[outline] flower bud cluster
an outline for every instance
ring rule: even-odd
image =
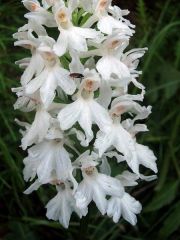
[[[14,34],[15,46],[19,46],[29,50],[30,56],[16,62],[24,71],[20,79],[21,86],[12,90],[19,97],[13,107],[24,112],[34,112],[34,119],[32,123],[23,122],[16,120],[19,125],[23,128],[21,146],[23,150],[28,149],[28,155],[23,161],[25,166],[23,172],[25,181],[34,181],[24,193],[28,194],[45,184],[54,185],[57,191],[57,195],[47,203],[47,218],[58,221],[67,229],[72,212],[76,212],[80,218],[87,215],[89,204],[93,201],[102,215],[108,214],[116,224],[121,217],[133,225],[137,222],[136,214],[141,212],[141,204],[128,193],[130,187],[137,185],[139,180],[152,181],[157,175],[146,176],[140,173],[139,166],[141,165],[157,173],[156,158],[153,153],[148,147],[138,143],[135,138],[138,133],[148,131],[146,125],[137,121],[147,119],[151,111],[151,106],[142,106],[145,91],[145,87],[136,80],[142,72],[137,70],[140,58],[145,54],[147,48],[139,48],[127,51],[130,39],[135,32],[134,27],[125,17],[129,12],[112,5],[112,0],[44,0],[40,1],[34,0],[23,0],[22,2],[28,11],[25,15],[27,23]],[[115,177],[111,171],[112,163],[118,167],[122,166],[128,168]],[[137,95],[130,94],[130,89],[134,85],[139,91]]]

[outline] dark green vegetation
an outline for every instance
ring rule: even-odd
[[[14,61],[28,55],[23,50],[13,47],[12,33],[16,32],[17,28],[24,24],[23,15],[25,11],[18,0],[13,1],[0,1],[0,78],[0,116],[1,122],[0,147],[0,239],[10,240],[61,239],[75,239],[110,240],[121,239],[125,240],[168,239],[179,239],[178,227],[180,226],[180,202],[178,202],[178,187],[180,176],[180,169],[178,165],[178,152],[180,148],[179,137],[178,133],[180,120],[179,108],[180,100],[179,96],[180,74],[180,32],[180,21],[178,17],[178,11],[180,7],[179,1],[164,0],[150,1],[136,0],[116,1],[116,3],[120,2],[122,8],[128,8],[132,11],[129,17],[136,25],[137,33],[131,42],[131,47],[139,47],[148,46],[149,50],[144,59],[141,66],[144,72],[142,78],[142,82],[147,86],[146,104],[153,104],[153,112],[147,123],[150,131],[142,137],[140,136],[140,141],[148,145],[154,150],[158,160],[159,173],[158,180],[150,183],[142,183],[136,188],[132,192],[135,197],[141,201],[144,207],[142,213],[139,217],[137,227],[132,227],[127,223],[123,221],[115,225],[110,219],[102,217],[98,214],[94,214],[93,206],[88,220],[87,218],[79,225],[79,220],[74,215],[69,230],[65,230],[57,223],[46,220],[44,206],[52,194],[49,189],[45,187],[27,197],[22,193],[26,186],[23,180],[22,173],[23,166],[22,161],[25,155],[18,146],[20,143],[20,134],[18,134],[18,128],[14,122],[14,118],[29,121],[29,115],[13,110],[13,104],[15,101],[15,97],[11,92],[11,87],[18,86],[21,72],[18,67],[14,65]]]

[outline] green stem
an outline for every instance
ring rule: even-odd
[[[88,225],[89,221],[89,212],[87,215],[80,220],[79,232],[78,236],[78,240],[86,240],[87,238]]]

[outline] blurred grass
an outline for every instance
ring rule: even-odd
[[[9,240],[24,239],[28,240],[45,239],[72,239],[109,240],[124,239],[122,240],[170,239],[174,240],[179,239],[180,233],[178,229],[180,225],[180,204],[178,190],[180,176],[179,159],[178,153],[180,149],[179,134],[180,116],[179,112],[180,60],[180,19],[178,13],[180,6],[179,1],[167,0],[148,1],[142,0],[133,1],[131,0],[114,1],[123,8],[129,8],[131,21],[137,24],[137,33],[131,42],[132,47],[141,47],[148,46],[149,50],[142,62],[143,73],[141,81],[147,86],[146,104],[153,104],[153,112],[148,121],[148,125],[150,132],[141,137],[141,142],[148,145],[154,150],[158,160],[159,175],[157,182],[147,183],[143,183],[133,191],[134,196],[141,201],[144,207],[136,227],[132,227],[127,223],[122,221],[118,224],[113,224],[110,219],[102,217],[92,208],[89,218],[89,223],[86,235],[83,235],[83,229],[79,228],[79,221],[74,215],[71,224],[70,228],[67,232],[58,223],[49,221],[45,219],[45,215],[44,204],[48,201],[50,193],[46,187],[35,193],[30,196],[26,196],[22,193],[26,187],[22,177],[22,170],[23,166],[22,161],[25,154],[17,147],[21,137],[18,133],[18,128],[14,123],[14,118],[19,118],[24,120],[28,120],[28,115],[13,110],[13,104],[15,101],[15,97],[11,92],[11,87],[18,86],[21,72],[13,62],[27,55],[21,49],[13,47],[13,43],[12,34],[17,31],[17,28],[24,24],[23,14],[26,13],[19,0],[12,1],[0,1],[0,15],[1,19],[0,28],[0,95],[1,99],[0,104],[0,117],[1,121],[0,138],[0,239]],[[85,227],[87,219],[80,225]]]

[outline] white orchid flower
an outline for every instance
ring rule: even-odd
[[[111,126],[106,132],[100,131],[98,132],[96,141],[95,142],[95,148],[98,149],[100,158],[106,150],[107,151],[112,145],[119,153],[121,153],[123,155],[127,162],[130,167],[136,172],[139,170],[135,168],[134,162],[135,162],[137,157],[136,155],[134,143],[132,136],[125,130],[119,122],[119,119],[118,122],[114,122]]]
[[[54,99],[55,95],[55,91],[59,85],[66,94],[73,94],[76,88],[75,82],[71,79],[69,75],[70,75],[69,71],[64,69],[62,67],[58,58],[54,53],[52,49],[52,47],[55,42],[53,39],[48,39],[48,45],[44,44],[41,44],[38,49],[38,50],[43,58],[45,63],[45,66],[43,70],[37,77],[33,79],[25,86],[25,90],[27,94],[32,94],[39,89],[40,90],[40,94],[42,101],[47,108],[50,105]]]
[[[25,91],[23,87],[18,87],[20,88],[12,88],[12,92],[15,92],[18,97],[18,98],[14,105],[14,109],[19,109],[24,112],[30,112],[36,109],[36,108],[39,104],[41,102],[40,99],[39,92],[35,92],[34,94],[29,95],[25,94]]]
[[[137,221],[136,213],[137,214],[141,213],[142,207],[139,201],[138,201],[127,193],[124,193],[124,194],[122,198],[116,197],[111,197],[109,201],[108,200],[107,214],[109,217],[113,217],[113,221],[116,223],[118,222],[121,216],[127,221],[133,225],[136,225]]]
[[[27,182],[29,179],[33,179],[36,175],[37,174],[39,182],[44,183],[48,182],[47,181],[50,177],[52,172],[55,172],[58,179],[62,181],[69,179],[72,173],[72,167],[70,158],[68,153],[63,146],[63,142],[59,139],[55,140],[50,140],[48,141],[46,140],[28,149],[28,157],[25,158],[23,162],[24,162],[25,166],[24,171],[24,177]]]
[[[63,6],[63,7],[58,8],[55,13],[55,17],[60,33],[59,37],[55,45],[54,44],[54,49],[55,53],[59,56],[61,56],[67,52],[69,50],[75,50],[78,52],[88,51],[86,39],[94,39],[98,37],[99,33],[93,29],[87,28],[82,28],[74,26],[73,25],[71,20],[72,14],[71,10]]]
[[[34,122],[33,121],[32,125],[26,124],[26,129],[24,133],[23,131],[23,137],[21,143],[22,149],[24,150],[29,146],[30,146],[35,143],[40,143],[45,137],[50,126],[51,116],[46,110],[40,107],[39,106],[36,112]]]
[[[96,123],[100,129],[102,129],[106,126],[107,127],[111,124],[111,120],[109,115],[106,109],[104,108],[99,104],[98,104],[94,98],[94,92],[97,88],[98,86],[98,82],[99,78],[97,78],[95,72],[90,70],[89,74],[90,77],[85,78],[81,85],[81,87],[77,95],[77,100],[74,102],[68,105],[63,109],[60,112],[58,116],[61,128],[64,130],[71,128],[77,121],[81,127],[84,131],[89,142],[91,141],[93,137],[92,126],[93,123]]]
[[[37,49],[41,42],[41,40],[37,38],[35,38],[31,31],[27,31],[29,32],[18,32],[13,35],[14,38],[18,40],[13,44],[16,46],[20,46],[30,50],[32,55],[32,57],[30,58],[25,66],[26,67],[24,72],[22,76],[21,77],[21,83],[22,85],[26,85],[33,77],[34,76],[39,75],[44,67],[44,61],[42,57],[38,51],[37,50]],[[23,59],[21,61],[23,62],[27,59]]]
[[[100,60],[97,62],[96,67],[98,71],[101,75],[104,80],[109,81],[110,81],[111,77],[118,78],[120,82],[121,81],[125,81],[129,83],[130,81],[130,72],[128,68],[121,60],[122,55],[124,50],[127,46],[129,42],[129,37],[125,32],[121,34],[116,34],[112,36],[111,36],[102,43],[100,44],[96,44],[90,43],[97,47],[97,49],[89,51],[89,52],[80,54],[82,57],[91,56],[98,55],[96,56],[101,56]]]
[[[97,22],[97,26],[99,30],[103,33],[110,35],[112,34],[114,30],[120,32],[124,31],[124,30],[129,32],[131,34],[135,32],[131,29],[129,27],[126,23],[127,22],[121,21],[124,19],[117,19],[112,16],[108,14],[109,10],[109,6],[111,5],[112,0],[99,0],[97,1],[93,1],[96,2],[92,5],[94,5],[93,14],[87,21],[84,26],[86,27],[90,27],[96,22]]]
[[[56,25],[54,18],[52,13],[51,13],[41,6],[39,2],[35,0],[24,0],[22,1],[24,5],[30,12],[24,15],[30,21],[34,20],[33,21],[39,26],[41,26],[43,25],[47,27],[55,27]]]
[[[106,213],[107,207],[107,201],[106,196],[110,196],[115,195],[122,196],[124,192],[124,190],[119,180],[98,172],[96,167],[97,163],[94,161],[88,161],[85,159],[82,163],[81,170],[82,168],[83,179],[82,181],[79,185],[75,194],[76,203],[77,207],[82,208],[86,208],[92,200],[93,201],[94,201],[96,205],[99,210],[103,215]]]
[[[137,146],[131,134],[124,128],[120,122],[120,117],[123,113],[128,112],[134,113],[138,115],[133,119],[142,119],[142,116],[146,117],[144,116],[148,115],[143,112],[147,111],[149,115],[149,110],[137,103],[132,100],[127,100],[127,96],[122,96],[112,102],[112,107],[110,113],[113,119],[113,122],[110,128],[108,126],[107,130],[98,132],[97,137],[95,144],[95,146],[99,151],[100,158],[112,145],[116,150],[122,154],[124,158],[127,162],[129,166],[135,173],[139,174],[139,166],[138,155],[136,149]]]
[[[62,182],[56,187],[58,192],[56,196],[48,202],[47,206],[46,204],[47,211],[46,215],[48,219],[51,219],[57,221],[57,220],[66,228],[68,228],[70,219],[72,212],[76,212],[79,217],[81,218],[86,215],[88,211],[87,208],[82,208],[80,209],[76,206],[72,191],[68,182]]]
[[[143,124],[134,124],[134,121],[130,120],[123,121],[122,124],[131,134],[134,139],[135,148],[137,156],[137,160],[136,164],[138,169],[139,165],[143,165],[145,167],[150,169],[155,173],[157,173],[158,172],[156,163],[157,159],[154,154],[152,150],[148,147],[141,144],[138,144],[135,137],[137,133],[142,132],[148,131],[147,126]],[[154,177],[153,175],[152,177]]]

